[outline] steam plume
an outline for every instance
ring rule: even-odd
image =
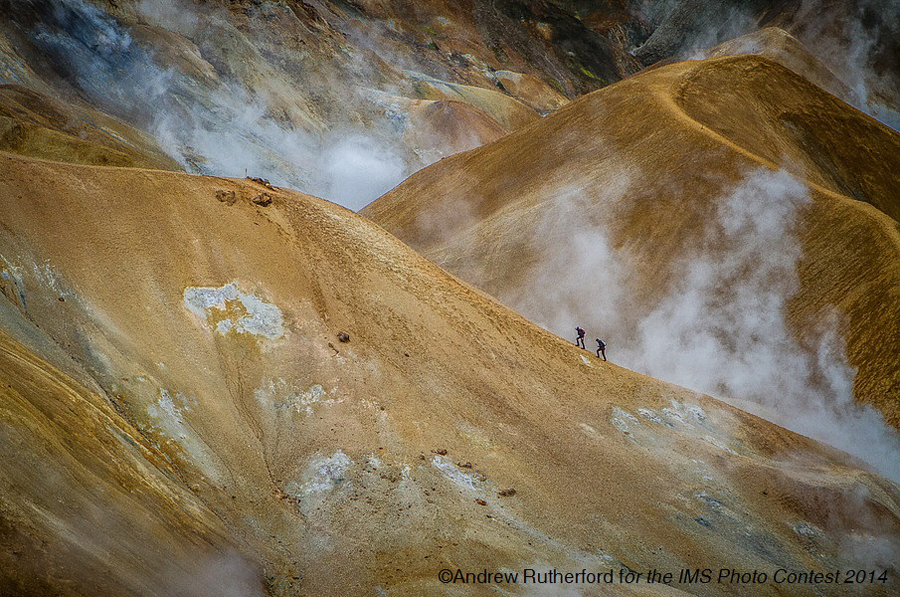
[[[571,337],[574,324],[583,322],[590,332],[597,332],[609,345],[609,357],[628,368],[727,400],[736,399],[744,409],[758,404],[757,414],[787,428],[843,449],[876,467],[884,475],[900,482],[900,435],[885,424],[880,413],[853,400],[853,371],[847,364],[839,329],[840,313],[834,312],[820,325],[816,352],[802,349],[787,324],[787,304],[800,288],[796,265],[803,252],[794,234],[801,212],[811,201],[805,186],[786,172],[759,168],[717,201],[717,215],[706,227],[698,249],[673,265],[675,282],[665,297],[647,312],[636,313],[640,300],[629,291],[629,277],[639,268],[633,256],[612,246],[604,223],[583,224],[574,234],[563,223],[584,220],[584,213],[610,212],[629,189],[629,179],[623,176],[600,189],[569,189],[561,194],[534,237],[550,241],[536,249],[542,257],[531,282],[519,293],[502,298],[527,316],[562,337]]]

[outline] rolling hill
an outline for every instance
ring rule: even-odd
[[[686,568],[790,569],[877,566],[896,572],[896,538],[900,529],[900,490],[850,457],[705,396],[609,364],[545,331],[434,265],[364,218],[331,203],[252,180],[209,177],[149,170],[72,165],[3,154],[0,170],[0,393],[1,399],[0,588],[18,595],[244,595],[481,594],[490,588],[438,583],[439,570]],[[744,594],[744,586],[616,586],[619,594]],[[783,589],[773,584],[753,588],[758,595],[781,594]],[[816,595],[814,587],[795,586],[791,594]],[[509,594],[528,594],[531,586],[509,586]],[[584,594],[605,594],[606,587],[587,586]],[[871,594],[889,594],[891,586],[875,585]],[[844,594],[843,588],[825,587],[826,594]]]
[[[900,333],[895,316],[900,285],[900,208],[895,191],[900,183],[900,135],[809,82],[804,77],[764,57],[745,55],[660,66],[584,97],[531,126],[491,144],[444,160],[419,172],[361,212],[431,259],[565,338],[579,322],[609,338],[624,365],[720,396],[816,411],[847,407],[837,395],[851,394],[858,402],[877,407],[892,426],[900,426]],[[794,423],[808,414],[801,409],[793,417]],[[699,357],[715,366],[697,366]],[[791,423],[789,411],[778,422]],[[777,381],[778,392],[765,389]]]

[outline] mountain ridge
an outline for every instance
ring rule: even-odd
[[[746,56],[676,64],[652,69],[577,100],[525,130],[423,169],[361,211],[428,257],[519,310],[526,308],[537,288],[528,285],[543,261],[564,260],[567,250],[591,251],[571,238],[603,228],[611,252],[626,250],[622,257],[635,271],[627,279],[605,282],[626,285],[635,297],[663,296],[678,277],[670,270],[687,251],[714,254],[723,236],[702,241],[704,222],[715,223],[716,204],[752,171],[789,173],[813,199],[796,231],[805,252],[799,260],[800,292],[787,306],[793,332],[810,343],[833,303],[851,319],[840,333],[847,340],[850,365],[861,369],[856,379],[856,398],[877,406],[892,425],[897,426],[900,380],[895,359],[875,357],[896,344],[892,320],[867,297],[863,288],[889,301],[898,278],[898,203],[890,190],[900,183],[900,135],[764,57]],[[622,344],[634,342],[640,315],[617,312],[606,317],[624,321],[617,329]],[[554,320],[552,304],[536,305],[528,314],[531,319]],[[628,311],[650,309],[639,297]],[[585,298],[561,308],[588,308]],[[847,280],[860,282],[851,293]],[[574,281],[561,282],[568,293]],[[857,139],[855,146],[845,146],[848,138]],[[641,113],[641,122],[626,118]],[[860,277],[864,262],[869,276]]]
[[[790,527],[803,519],[823,533],[815,548],[845,562],[838,545],[852,520],[860,537],[879,536],[898,522],[898,489],[845,455],[704,396],[618,368],[537,327],[481,292],[435,266],[365,219],[333,204],[251,180],[49,162],[4,154],[0,178],[0,231],[0,244],[5,284],[0,326],[57,348],[39,350],[76,368],[114,404],[122,428],[175,473],[166,483],[212,512],[228,533],[220,542],[226,569],[248,587],[257,579],[269,594],[365,594],[373,585],[397,595],[444,591],[435,574],[444,566],[598,566],[691,565],[700,552],[711,565],[776,565],[757,545],[732,539],[741,527],[778,549],[777,565],[810,565],[816,560]],[[79,558],[112,562],[142,536],[106,529],[119,546],[111,555],[90,550]],[[24,511],[25,520],[49,541],[56,531],[41,512]],[[27,594],[42,594],[38,579],[3,576]],[[38,550],[51,567],[67,556],[52,541]],[[111,564],[110,595],[128,585],[123,570]],[[29,461],[24,455],[37,448],[26,441],[0,470]],[[90,413],[78,400],[68,405],[76,430]],[[835,517],[814,507],[822,498],[834,503]],[[214,559],[209,572],[189,570],[191,578],[206,578],[220,568]],[[129,589],[140,594],[158,594],[159,586]],[[654,528],[655,548],[645,545],[647,528]],[[185,595],[204,594],[204,589],[184,584]],[[92,545],[92,529],[83,529],[82,545]],[[846,496],[862,492],[864,506]],[[6,575],[26,574],[22,567],[12,567]],[[272,203],[252,202],[266,192]]]

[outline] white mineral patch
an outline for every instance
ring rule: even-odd
[[[662,411],[663,416],[668,419],[669,423],[678,423],[684,426],[685,421],[679,412],[670,408],[664,408]]]
[[[240,302],[244,312],[239,318],[229,318],[218,321],[215,328],[217,332],[224,335],[231,331],[261,336],[271,340],[278,339],[284,335],[284,325],[283,316],[279,308],[272,304],[266,302],[254,295],[241,291],[235,281],[220,287],[187,287],[183,294],[185,306],[194,314],[209,321],[212,310],[226,311],[228,302]]]
[[[654,410],[645,408],[639,408],[637,412],[642,417],[651,422],[658,424],[664,424],[663,420],[659,416]]]
[[[720,449],[725,451],[730,454],[735,455],[738,453],[726,445],[720,440],[716,438],[709,436],[704,436],[703,440]]]
[[[700,407],[695,405],[691,405],[686,408],[689,417],[698,422],[702,422],[707,419],[707,415],[704,410]]]
[[[302,390],[293,382],[288,382],[283,379],[279,379],[270,381],[254,391],[257,401],[262,405],[272,404],[276,410],[284,408],[291,408],[311,416],[314,412],[313,405],[317,404],[332,405],[343,402],[344,398],[338,399],[328,398],[328,392],[319,384],[312,385],[308,389]]]
[[[222,320],[217,323],[215,328],[218,333],[222,335],[226,334],[234,328],[234,322],[230,320]]]
[[[320,385],[313,385],[306,391],[302,393],[297,397],[298,403],[297,410],[304,409],[308,415],[313,413],[312,405],[318,402],[323,402],[327,394],[323,387]],[[327,402],[333,403],[334,399]]]
[[[188,402],[180,392],[173,395],[165,389],[159,389],[159,399],[147,406],[147,413],[153,421],[153,427],[178,443],[190,461],[201,467],[205,475],[211,479],[218,480],[219,475],[214,464],[215,460],[203,441],[192,429],[184,417],[184,412],[190,410],[187,405]]]
[[[452,462],[448,461],[439,455],[435,455],[430,463],[445,475],[449,479],[454,483],[465,488],[475,490],[475,481],[473,477],[459,470]]]
[[[34,276],[41,285],[51,289],[56,293],[60,293],[59,277],[48,261],[45,261],[42,265],[34,264],[33,266]]]
[[[792,526],[792,530],[797,534],[801,536],[817,538],[822,537],[825,535],[823,531],[816,526],[804,521],[801,521]]]
[[[327,492],[344,482],[344,475],[354,462],[339,449],[332,456],[316,459],[308,466],[305,482],[298,487],[293,482],[286,487],[287,493],[292,493],[298,497],[311,494]]]
[[[582,355],[581,354],[581,358],[584,364],[590,367],[593,367],[593,365],[589,359],[586,356]]]
[[[597,430],[593,427],[585,423],[581,423],[579,424],[581,428],[581,429],[590,435],[597,435]]]
[[[710,495],[705,492],[696,493],[694,497],[707,505],[714,510],[720,510],[723,506],[722,502],[714,497]]]
[[[634,425],[639,425],[639,422],[637,418],[631,414],[623,410],[618,407],[614,407],[611,419],[611,424],[617,429],[623,433],[630,433],[629,428]]]
[[[160,389],[160,397],[158,404],[162,412],[172,420],[178,422],[179,424],[183,424],[183,420],[180,409],[176,406],[172,397],[168,391],[164,389]]]

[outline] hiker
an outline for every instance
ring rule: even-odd
[[[577,337],[576,341],[576,345],[582,347],[580,348],[586,349],[584,342],[585,333],[584,329],[580,327],[576,327]]]
[[[605,353],[606,344],[600,339],[596,337],[596,341],[598,345],[597,354],[598,358],[600,358],[602,352],[602,357],[604,361],[608,361],[607,360]]]

